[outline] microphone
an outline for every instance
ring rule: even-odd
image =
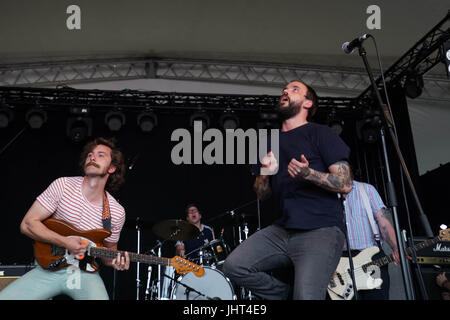
[[[372,36],[369,34],[365,34],[355,39],[350,42],[346,42],[342,44],[342,50],[347,54],[349,54],[353,52],[355,48],[359,47],[365,39]]]

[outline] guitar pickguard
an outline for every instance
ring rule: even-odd
[[[63,253],[58,254],[64,256],[53,262],[54,266],[51,266],[52,270],[62,264],[69,264],[75,267],[77,267],[81,270],[91,272],[95,272],[96,270],[92,265],[95,259],[88,255],[89,249],[92,247],[96,247],[96,244],[92,241],[86,238],[76,236],[88,242],[87,250],[85,255],[81,257],[80,256],[76,256],[70,253],[68,249],[59,247],[54,251],[61,252],[63,249]],[[73,235],[68,237],[74,237]]]

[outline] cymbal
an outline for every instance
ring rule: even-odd
[[[200,232],[198,228],[191,224],[183,220],[175,219],[170,219],[172,220],[167,220],[160,222],[153,226],[152,231],[155,235],[161,238],[169,240],[182,241],[190,240],[196,238]]]

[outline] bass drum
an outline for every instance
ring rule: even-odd
[[[178,278],[178,283],[176,283],[172,292],[172,300],[233,300],[237,299],[232,285],[229,279],[220,271],[211,267],[203,266],[205,273],[202,277],[197,277],[191,272]]]

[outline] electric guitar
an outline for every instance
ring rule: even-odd
[[[49,218],[42,223],[51,230],[63,236],[72,237],[80,237],[87,246],[86,254],[82,256],[75,256],[69,252],[66,248],[57,246],[49,243],[38,241],[34,241],[34,254],[37,261],[44,269],[51,270],[57,270],[71,265],[88,272],[95,272],[99,269],[99,265],[95,262],[94,258],[105,258],[114,259],[119,253],[124,256],[124,251],[118,251],[106,248],[102,244],[104,239],[111,235],[111,231],[104,229],[97,229],[86,231],[82,231],[68,223],[54,218]],[[180,257],[167,258],[143,254],[129,253],[129,257],[132,262],[139,262],[147,264],[166,265],[174,267],[178,274],[185,274],[192,271],[198,278],[204,275],[204,268]]]
[[[359,254],[352,258],[354,267],[354,273],[357,290],[369,290],[377,288],[384,282],[377,275],[380,269],[378,268],[393,262],[393,255],[385,256],[376,260],[372,261],[372,256],[379,252],[379,249],[376,245],[362,250]],[[329,295],[332,300],[351,300],[354,295],[354,290],[353,283],[350,272],[349,259],[350,258],[342,257],[338,265],[335,273],[328,286],[327,290]],[[440,231],[439,236],[425,241],[418,244],[413,247],[416,251],[433,245],[440,241],[450,241],[450,236],[447,229]],[[407,255],[412,256],[412,248],[405,249]]]

